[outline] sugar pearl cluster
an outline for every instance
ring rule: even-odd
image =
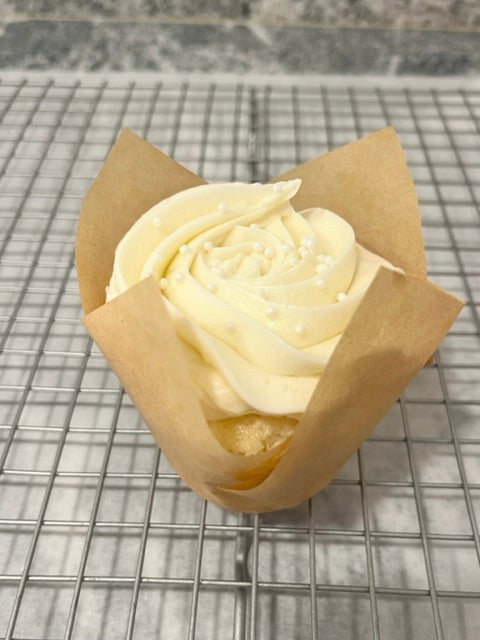
[[[297,345],[314,343],[316,339],[315,319],[309,317],[318,315],[318,309],[326,305],[346,303],[348,292],[339,287],[335,272],[338,260],[338,248],[330,246],[323,233],[321,225],[313,223],[286,205],[280,223],[267,211],[260,209],[254,220],[249,222],[244,212],[237,216],[232,207],[221,201],[214,207],[217,224],[180,243],[165,272],[159,275],[159,286],[166,296],[176,300],[187,298],[178,287],[202,287],[207,298],[206,304],[222,309],[218,325],[228,337],[240,330],[249,330],[243,316],[268,327],[283,339]],[[156,216],[152,221],[154,228],[161,228],[164,223]],[[281,183],[273,187],[274,194],[281,194],[284,188]],[[224,313],[225,305],[231,310]]]

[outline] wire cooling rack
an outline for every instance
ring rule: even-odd
[[[472,640],[480,637],[480,214],[480,90],[398,86],[366,81],[346,86],[318,81],[308,85],[194,80],[29,79],[6,79],[0,83],[0,447],[0,637],[23,639],[280,639],[391,640],[432,639]],[[121,128],[127,125],[210,181],[265,180],[306,159],[386,125],[393,122],[403,142],[420,196],[431,279],[467,300],[465,308],[438,352],[436,364],[423,370],[372,435],[324,491],[297,509],[259,516],[237,515],[202,501],[183,485],[157,447],[125,393],[82,327],[73,255],[75,228],[81,200]]]

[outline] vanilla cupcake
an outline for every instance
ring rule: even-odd
[[[334,213],[317,207],[298,212],[289,203],[301,187],[301,179],[264,185],[239,183],[203,185],[182,191],[158,203],[138,219],[117,246],[112,274],[106,293],[107,303],[147,277],[153,277],[162,293],[177,334],[182,343],[196,391],[208,422],[223,445],[235,454],[253,455],[266,450],[292,434],[339,339],[380,266],[393,269],[389,262],[358,244],[350,224]]]
[[[205,181],[128,130],[122,132],[85,199],[77,228],[76,261],[85,325],[133,401],[160,447],[186,483],[198,494],[222,506],[251,513],[293,507],[323,488],[373,429],[432,355],[464,303],[427,280],[418,204],[415,190],[396,131],[389,127],[290,170],[271,184],[205,185]]]

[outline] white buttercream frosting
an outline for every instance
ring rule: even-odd
[[[345,220],[329,211],[319,208],[296,212],[289,202],[301,185],[300,179],[266,185],[237,183],[204,185],[183,191],[157,204],[140,218],[123,238],[116,249],[113,273],[107,292],[107,302],[147,276],[153,276],[158,282],[177,332],[185,347],[193,378],[208,420],[254,412],[267,414],[297,416],[304,411],[318,378],[361,298],[380,265],[393,268],[386,260],[368,251],[356,242],[353,229]]]

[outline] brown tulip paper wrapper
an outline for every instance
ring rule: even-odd
[[[185,482],[198,494],[224,507],[245,512],[260,512],[293,507],[322,489],[366,438],[438,346],[462,307],[461,301],[427,281],[417,197],[398,138],[391,126],[297,167],[276,179],[302,178],[302,185],[292,204],[298,210],[314,206],[324,207],[344,217],[354,228],[358,242],[402,268],[406,275],[380,268],[338,344],[291,439],[256,456],[236,456],[223,448],[212,433],[197,399],[183,351],[165,307],[161,291],[152,277],[144,280],[105,305],[105,289],[112,272],[115,247],[134,222],[153,205],[176,192],[206,182],[128,130],[122,132],[85,199],[77,230],[76,259],[85,326],[118,376],[160,446]]]

